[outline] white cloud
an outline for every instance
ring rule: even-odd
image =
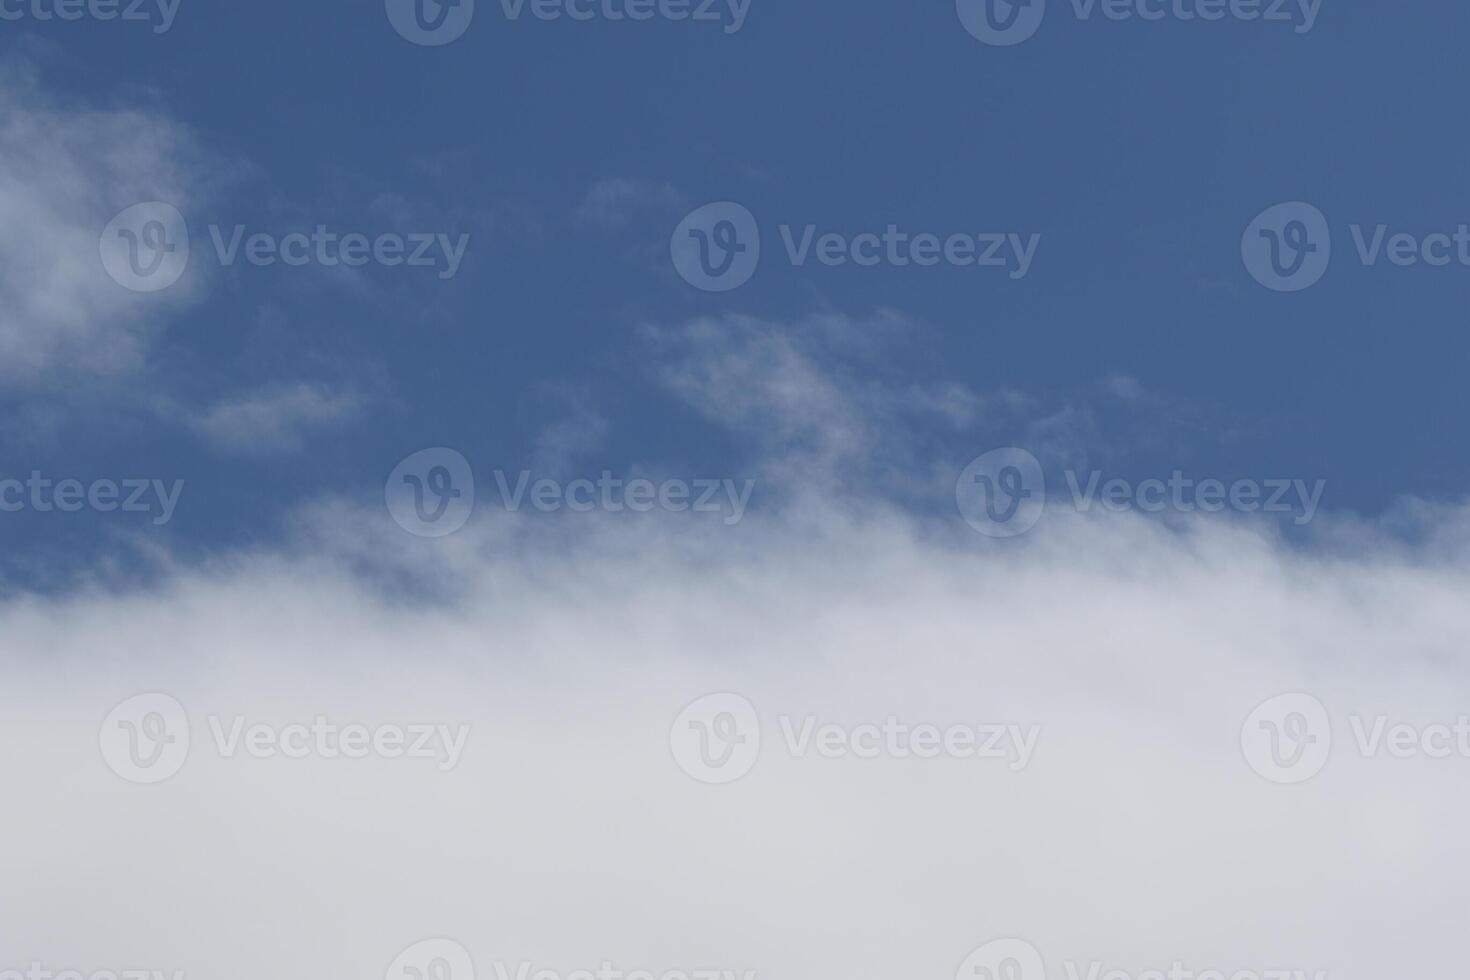
[[[399,949],[427,936],[454,936],[476,953],[484,980],[497,959],[555,967],[756,968],[764,978],[949,977],[971,948],[995,936],[1023,935],[1059,963],[1096,958],[1127,969],[1295,966],[1347,979],[1427,972],[1451,958],[1462,906],[1467,760],[1360,760],[1344,749],[1306,786],[1273,786],[1249,771],[1238,749],[1239,724],[1261,699],[1285,690],[1310,689],[1334,710],[1443,721],[1465,710],[1468,561],[1345,542],[1302,551],[1244,527],[1200,520],[1181,534],[1136,518],[1065,518],[1006,546],[972,536],[957,520],[750,518],[738,527],[601,514],[566,522],[486,514],[450,542],[411,540],[377,512],[353,512],[290,553],[185,570],[155,591],[8,604],[0,692],[0,774],[13,805],[0,809],[0,851],[7,869],[0,963],[96,969],[150,965],[232,980],[285,971],[331,980],[379,976]],[[219,759],[202,720],[210,712],[273,719],[471,723],[465,763],[448,774],[414,762]],[[1035,762],[1020,774],[980,760],[793,760],[779,748],[779,714],[839,721],[1013,722],[1043,726]],[[194,712],[195,751],[181,774],[159,787],[128,786],[102,766],[95,738],[112,705],[143,690],[168,690]],[[764,718],[766,750],[750,776],[719,789],[692,782],[669,757],[668,727],[685,703],[714,690],[745,694]],[[377,590],[345,570],[347,553],[454,583],[454,599],[430,604]]]
[[[360,411],[364,402],[356,392],[336,389],[321,383],[297,382],[290,384],[268,385],[245,394],[219,401],[197,416],[188,417],[189,424],[216,447],[228,452],[254,456],[294,452],[302,448],[311,436],[345,423]]]
[[[576,213],[578,220],[599,224],[614,226],[626,224],[640,211],[676,209],[688,205],[685,196],[669,183],[648,180],[618,177],[601,179],[592,186]]]
[[[12,380],[35,381],[60,370],[107,374],[129,371],[140,365],[148,339],[160,332],[169,317],[198,296],[202,281],[192,272],[166,292],[147,296],[131,293],[106,276],[99,257],[99,234],[116,213],[139,202],[163,201],[187,211],[205,192],[200,152],[186,130],[153,108],[96,108],[65,103],[42,94],[28,65],[11,61],[0,72],[0,228],[0,373]]]
[[[958,439],[978,446],[982,432],[1014,419],[1032,408],[1025,397],[1009,389],[984,395],[950,379],[913,380],[924,373],[895,370],[894,365],[926,345],[927,328],[899,312],[881,310],[862,319],[828,311],[787,323],[740,315],[703,318],[673,327],[646,326],[642,332],[653,376],[711,422],[731,431],[755,452],[755,462],[772,484],[794,488],[821,488],[825,493],[857,480],[878,494],[929,493],[954,476],[937,473],[935,463],[941,445]]]

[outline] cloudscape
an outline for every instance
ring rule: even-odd
[[[1464,140],[1447,120],[1467,11],[1349,9],[1337,0],[956,0],[926,7],[721,0],[377,0],[305,7],[272,0],[237,8],[183,0],[0,0],[0,765],[0,980],[926,980],[1372,980],[1445,971],[1467,907],[1460,814],[1470,801],[1470,458],[1460,449],[1470,217],[1459,201]]]

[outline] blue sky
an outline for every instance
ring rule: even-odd
[[[1425,235],[1470,222],[1464,137],[1444,121],[1458,90],[1458,49],[1470,12],[1445,3],[1382,11],[1325,0],[1306,33],[1289,22],[1113,19],[1053,0],[1035,37],[1005,48],[972,38],[952,4],[751,4],[743,23],[542,20],[481,0],[466,33],[448,46],[415,46],[395,32],[381,2],[183,4],[166,33],[132,22],[12,20],[3,24],[13,112],[57,130],[50,192],[75,202],[66,173],[95,191],[72,219],[100,228],[135,197],[171,200],[189,220],[194,254],[181,285],[89,318],[85,340],[10,371],[0,438],[6,470],[89,480],[133,475],[187,483],[167,528],[119,515],[9,513],[3,525],[13,586],[41,585],[50,574],[23,559],[38,545],[89,558],[138,532],[197,553],[279,539],[302,504],[331,496],[373,502],[397,461],[425,447],[451,446],[487,473],[533,466],[563,477],[640,468],[740,478],[804,437],[678,387],[693,354],[668,340],[701,318],[752,317],[860,403],[877,392],[957,392],[971,408],[958,423],[920,414],[904,422],[911,460],[855,459],[844,484],[888,494],[885,465],[922,470],[905,503],[954,514],[942,478],[993,447],[1023,445],[1049,465],[1078,464],[1135,480],[1182,470],[1202,477],[1325,480],[1324,509],[1376,515],[1404,496],[1449,503],[1464,497],[1470,466],[1455,439],[1463,412],[1470,268],[1360,263],[1349,226]],[[285,234],[324,225],[343,232],[469,235],[461,266],[449,280],[428,269],[220,268],[207,227]],[[792,266],[779,228],[817,232],[1006,233],[1040,238],[1024,278],[968,267]],[[750,282],[720,294],[691,288],[669,261],[669,233],[696,206],[737,201],[759,222],[765,254]],[[1323,281],[1296,293],[1262,288],[1241,259],[1241,232],[1268,206],[1305,200],[1326,214],[1335,248]],[[12,313],[20,343],[54,344],[54,326]],[[15,272],[5,295],[13,311],[38,277]],[[73,235],[53,255],[96,264]],[[35,178],[15,171],[11,192],[31,195]],[[126,357],[109,350],[119,334],[137,340]],[[735,325],[724,350],[746,351]]]

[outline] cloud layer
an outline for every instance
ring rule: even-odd
[[[449,935],[472,950],[483,980],[499,961],[551,968],[755,968],[761,977],[950,976],[971,949],[992,938],[1021,935],[1042,950],[1055,979],[1070,961],[1130,969],[1319,969],[1345,979],[1427,971],[1446,961],[1465,905],[1459,813],[1470,799],[1470,759],[1360,757],[1346,721],[1354,713],[1424,724],[1464,713],[1467,562],[1464,548],[1404,549],[1347,528],[1304,550],[1241,523],[1193,519],[1183,531],[1135,517],[1061,516],[1019,542],[987,542],[953,521],[924,522],[876,507],[862,520],[798,511],[751,517],[737,528],[675,515],[492,516],[441,542],[410,538],[377,513],[344,506],[316,511],[299,548],[186,569],[148,592],[9,603],[0,700],[0,766],[11,800],[0,819],[8,875],[0,962],[95,970],[143,965],[239,980],[271,972],[334,978],[377,977],[404,946]],[[210,715],[263,721],[469,724],[472,735],[457,769],[408,760],[222,758],[207,733]],[[1036,756],[1022,772],[982,759],[794,757],[781,738],[781,718],[822,722],[1040,725]],[[159,786],[132,786],[104,766],[96,739],[107,711],[140,691],[166,691],[189,709],[195,744],[182,772]],[[1309,690],[1331,710],[1337,738],[1326,770],[1302,786],[1273,785],[1242,758],[1240,725],[1264,698]],[[710,787],[688,776],[670,752],[670,726],[688,702],[726,690],[756,706],[764,739],[758,763],[738,782]],[[431,583],[434,601],[406,598]]]

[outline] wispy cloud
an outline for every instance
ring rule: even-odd
[[[188,424],[215,447],[226,452],[249,456],[266,456],[300,451],[310,438],[347,422],[363,408],[364,400],[357,392],[312,382],[297,382],[292,384],[273,384],[216,402],[201,413],[188,415]]]
[[[204,280],[191,274],[165,293],[146,296],[132,293],[108,277],[100,260],[99,241],[104,227],[120,210],[142,202],[162,201],[184,210],[208,194],[212,169],[191,134],[161,110],[152,107],[100,108],[61,102],[43,93],[31,64],[9,60],[0,74],[0,374],[19,381],[40,381],[59,372],[115,374],[140,367],[147,344],[180,309],[200,298]]]
[[[577,210],[576,215],[579,220],[600,225],[616,226],[628,223],[642,210],[673,210],[688,204],[686,197],[669,183],[649,180],[617,177],[601,179],[594,184]]]

